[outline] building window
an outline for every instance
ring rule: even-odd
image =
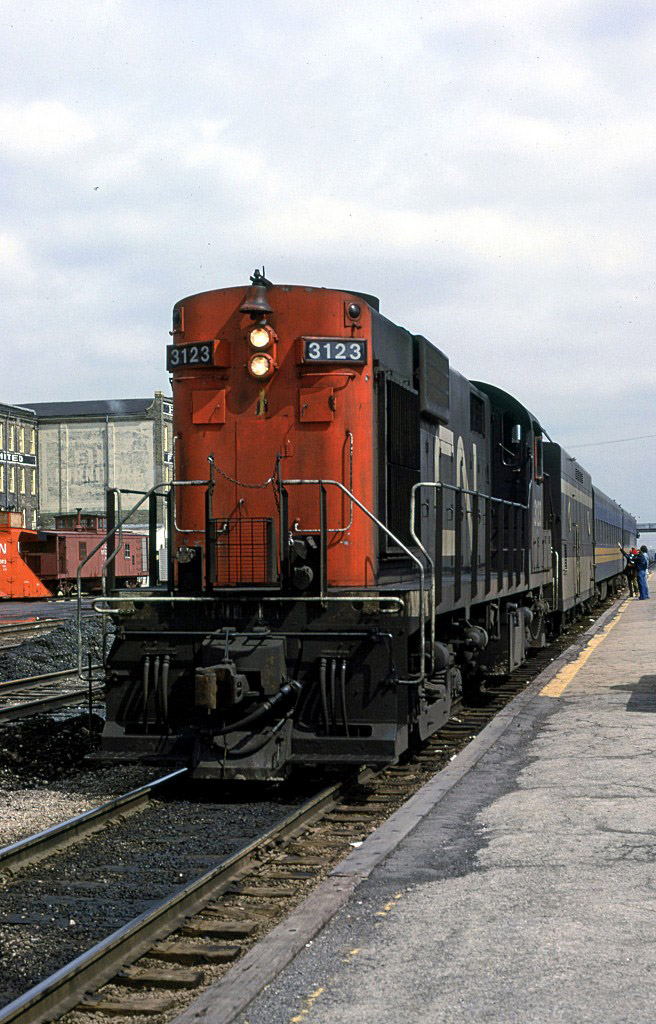
[[[33,426],[30,431],[30,453],[35,455],[36,449],[36,430]]]
[[[5,474],[4,465],[0,464],[0,491],[4,491],[5,481]]]
[[[2,449],[4,445],[4,423],[0,421],[0,449]]]
[[[24,495],[26,493],[25,486],[26,486],[25,481],[25,469],[21,467],[20,472],[20,493]]]
[[[26,452],[25,443],[25,430],[24,426],[20,426],[20,446],[19,450],[22,452]]]
[[[35,496],[36,493],[36,476],[37,472],[36,468],[31,471],[31,478],[30,493]]]
[[[8,449],[11,451],[15,450],[15,429],[14,424],[9,424],[8,441]]]
[[[9,472],[9,485],[8,490],[15,493],[16,488],[15,479],[15,467],[10,465]]]
[[[164,426],[163,437],[164,437],[163,446],[165,452],[168,452],[169,448],[169,429],[166,425]]]

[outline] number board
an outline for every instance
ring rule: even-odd
[[[305,337],[303,341],[303,361],[315,363],[340,362],[365,364],[367,357],[367,343],[365,339],[323,338],[317,338]]]
[[[172,371],[187,366],[212,366],[214,361],[214,340],[186,345],[173,345],[167,346],[167,370]]]

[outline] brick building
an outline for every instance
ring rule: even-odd
[[[28,408],[0,403],[0,509],[20,512],[23,526],[36,529],[39,504],[39,475],[37,419],[35,413]]]

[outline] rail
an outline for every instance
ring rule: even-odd
[[[113,525],[78,565],[76,583],[77,595],[78,672],[79,678],[83,679],[82,656],[82,596],[81,579],[82,569],[101,548],[104,544],[108,544],[115,536],[136,512],[147,500],[158,495],[163,497],[165,488],[169,494],[173,486],[188,486],[209,485],[209,480],[195,480],[193,481],[173,481],[169,483],[158,483],[145,492],[141,493],[139,499],[125,515],[120,515],[118,522]],[[110,491],[118,495],[120,505],[122,493],[136,493],[113,487]],[[111,563],[110,557],[111,553],[108,549],[108,556],[103,564],[103,577],[106,578],[106,566]]]
[[[31,864],[48,856],[53,852],[80,840],[92,832],[103,827],[118,817],[137,811],[147,804],[153,795],[175,781],[179,781],[190,773],[188,768],[181,768],[69,819],[0,849],[0,872],[15,872],[26,865]]]
[[[0,1024],[38,1024],[61,1015],[74,1007],[87,991],[95,989],[111,979],[119,969],[133,962],[150,950],[155,942],[171,934],[189,918],[226,890],[274,844],[302,833],[307,827],[334,807],[353,784],[363,783],[373,777],[371,769],[363,768],[355,779],[333,785],[314,796],[261,836],[253,840],[215,866],[107,937],[0,1010]]]
[[[353,466],[354,440],[352,432],[347,430],[346,435],[349,441],[349,490],[353,491]],[[349,507],[349,520],[347,524],[342,526],[325,528],[327,533],[342,533],[351,529],[353,522],[353,502],[351,499]],[[293,525],[294,531],[305,535],[321,533],[319,529],[307,529],[301,526],[300,522],[296,520]]]
[[[461,522],[465,514],[464,504],[469,497],[471,508],[466,510],[472,516],[471,598],[478,595],[480,502],[486,503],[485,530],[485,593],[490,593],[493,568],[491,510],[496,505],[500,509],[497,518],[496,568],[499,589],[503,589],[504,572],[508,571],[508,584],[515,577],[517,583],[527,571],[526,557],[516,535],[526,533],[525,516],[518,526],[515,515],[507,524],[508,533],[507,564],[504,537],[507,510],[527,511],[529,505],[487,495],[451,484],[435,481],[420,481],[412,487],[410,506],[410,535],[421,556],[415,553],[339,480],[316,478],[283,479],[278,470],[281,561],[288,553],[287,488],[294,486],[315,486],[319,488],[320,529],[303,530],[320,535],[320,575],[318,595],[283,595],[277,587],[274,594],[257,593],[257,602],[348,602],[362,598],[402,610],[406,607],[403,599],[395,595],[372,594],[368,591],[350,591],[348,595],[329,593],[327,581],[327,534],[342,532],[352,525],[354,507],[358,508],[379,529],[416,565],[419,575],[419,673],[408,678],[407,682],[420,683],[425,680],[427,659],[426,626],[427,611],[430,624],[431,646],[436,640],[435,616],[442,597],[442,545],[436,546],[436,559],[429,553],[416,530],[417,495],[423,487],[437,492],[436,506],[439,518],[439,526],[443,528],[444,491],[452,491],[456,498],[450,510],[456,523],[454,562],[454,594],[457,601],[462,595],[462,569],[465,562]],[[79,565],[77,585],[78,609],[78,671],[82,679],[81,599],[81,570],[102,545],[118,533],[120,544],[122,527],[149,498],[153,503],[166,487],[170,496],[174,487],[199,486],[212,487],[212,465],[209,480],[177,481],[156,485],[142,495],[125,516],[121,514],[121,490],[114,487],[111,491],[119,497],[119,520]],[[219,593],[254,593],[253,586],[231,587],[215,587],[211,594],[201,595],[148,594],[138,598],[141,603],[208,603]],[[327,487],[336,488],[348,498],[350,509],[349,524],[331,528],[327,523],[326,492]],[[108,599],[106,592],[106,570],[103,566],[103,597],[93,603],[94,610],[104,616],[126,610],[135,599],[132,595],[113,595]],[[428,604],[426,609],[426,569],[429,573]],[[116,556],[114,550],[107,560],[107,564]],[[296,532],[301,528],[296,520],[293,525]],[[352,469],[352,438],[350,438]]]
[[[334,486],[346,494],[354,505],[358,508],[380,529],[417,565],[419,573],[419,616],[420,638],[420,670],[418,676],[410,676],[408,680],[417,683],[423,682],[425,678],[425,650],[424,567],[421,561],[401,540],[339,481],[328,479],[281,479],[280,484],[281,490],[289,486],[311,485],[320,487],[320,519],[322,540],[321,547],[321,566],[320,599],[326,599],[326,560],[325,555],[326,513],[325,490],[326,486]],[[281,501],[281,516],[283,503]]]

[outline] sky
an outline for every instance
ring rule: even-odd
[[[372,292],[386,317],[434,341],[465,376],[497,384],[514,394],[593,476],[598,486],[643,521],[656,521],[654,317],[656,234],[656,7],[651,0],[352,0],[49,0],[0,0],[0,304],[4,328],[0,399],[4,403],[138,397],[169,388],[164,365],[172,305],[187,294],[244,283],[258,265],[274,281]]]

